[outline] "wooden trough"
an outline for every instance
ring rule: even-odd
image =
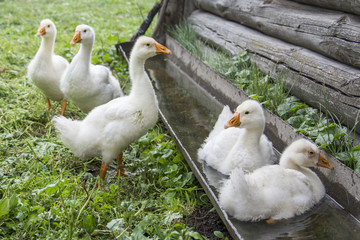
[[[188,19],[200,35],[216,46],[221,46],[234,54],[245,48],[251,51],[253,59],[264,71],[275,66],[280,70],[284,68],[294,72],[289,82],[308,104],[310,99],[321,102],[321,97],[317,96],[325,87],[328,94],[327,99],[333,99],[334,107],[340,108],[338,114],[347,112],[347,107],[352,109],[343,121],[351,125],[351,114],[359,110],[359,81],[360,73],[357,68],[338,62],[313,51],[275,39],[239,24],[199,9],[204,4],[217,7],[219,12],[226,12],[227,8],[220,5],[231,1],[196,1],[180,0],[181,1],[169,0],[164,2],[153,36],[174,52],[166,61],[156,58],[148,62],[147,69],[155,82],[161,117],[177,143],[189,165],[210,199],[233,239],[274,239],[278,238],[323,239],[360,239],[360,176],[323,150],[322,154],[331,162],[335,169],[331,171],[324,169],[314,169],[326,187],[327,195],[323,201],[305,214],[270,226],[263,222],[255,223],[245,223],[229,217],[219,204],[214,184],[224,177],[215,170],[198,163],[196,152],[208,134],[223,105],[228,105],[233,109],[249,97],[244,92],[215,72],[181,46],[178,42],[167,34],[167,27],[172,26],[182,19]],[[266,110],[266,126],[265,133],[272,142],[276,151],[280,152],[295,139],[304,136],[295,132],[293,128],[277,116]],[[341,87],[347,77],[352,77],[349,83]],[[287,3],[294,4],[289,1],[274,1]],[[297,69],[302,65],[306,70]],[[272,1],[260,1],[264,4]],[[237,1],[239,6],[244,1]],[[248,35],[240,34],[244,31]]]
[[[162,119],[166,124],[195,174],[202,185],[229,231],[234,239],[272,239],[277,237],[286,236],[310,237],[314,239],[326,239],[330,237],[349,239],[360,236],[360,224],[356,219],[360,219],[360,178],[358,174],[338,161],[333,156],[321,151],[334,166],[335,170],[331,171],[320,169],[314,169],[324,183],[328,195],[326,199],[318,206],[303,216],[284,221],[275,227],[266,226],[262,223],[242,223],[229,217],[219,205],[216,189],[210,186],[223,177],[214,170],[203,166],[197,160],[196,151],[210,131],[212,126],[209,119],[216,118],[225,103],[234,109],[237,105],[248,98],[245,93],[216,73],[186,50],[181,47],[175,40],[167,35],[166,44],[174,53],[165,65],[176,65],[165,71],[174,74],[176,66],[188,77],[184,77],[173,85],[180,85],[185,93],[175,97],[179,101],[183,101],[184,108],[176,108],[170,98],[166,97],[165,88],[160,84],[167,84],[167,89],[171,83],[166,83],[169,79],[162,80],[161,74],[154,74],[158,90],[157,94],[159,101]],[[293,128],[277,116],[265,109],[266,123],[265,133],[271,140],[276,150],[282,152],[285,146],[297,138],[305,136],[294,132]],[[320,209],[332,212],[327,220],[331,225],[321,225],[315,220],[316,216],[324,216],[330,213],[319,213]],[[206,106],[208,113],[201,111],[201,107],[187,108],[195,98],[202,107]],[[328,233],[318,232],[311,228],[313,223]],[[324,230],[335,226],[335,232]],[[337,227],[347,230],[340,234]],[[333,225],[336,221],[343,226]],[[173,94],[174,90],[168,90],[169,94]],[[189,94],[191,100],[186,100]],[[178,112],[184,117],[180,118]],[[154,72],[164,71],[161,69]],[[157,65],[154,69],[161,67]],[[303,230],[306,234],[302,235]],[[338,205],[342,207],[337,209]]]

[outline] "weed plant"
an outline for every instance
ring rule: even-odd
[[[300,132],[309,137],[322,148],[323,148],[336,157],[342,162],[360,174],[360,145],[355,146],[355,127],[350,130],[344,126],[342,126],[340,121],[334,115],[327,111],[326,106],[320,106],[320,111],[305,104],[295,97],[290,95],[290,91],[285,88],[283,79],[286,77],[286,74],[277,79],[272,79],[271,74],[263,74],[255,64],[251,62],[247,50],[236,56],[233,56],[219,49],[214,49],[205,42],[201,42],[196,33],[188,22],[184,21],[169,32],[176,40],[215,71],[222,75],[237,86],[245,91],[250,97],[259,101],[268,109],[279,116],[295,128],[295,131]]]
[[[70,61],[80,46],[69,47],[69,43],[78,24],[85,23],[95,28],[96,36],[92,57],[92,64],[104,64],[110,66],[125,92],[129,90],[127,63],[116,54],[114,44],[130,39],[142,22],[142,15],[150,10],[155,1],[116,1],[106,0],[84,1],[47,1],[43,0],[27,1],[0,1],[0,50],[0,227],[0,239],[191,239],[205,239],[182,221],[197,208],[212,206],[207,197],[200,187],[175,144],[161,123],[157,125],[124,152],[125,165],[131,174],[128,178],[114,177],[116,166],[110,167],[104,192],[96,187],[101,162],[101,158],[95,158],[84,161],[75,157],[59,140],[50,121],[54,115],[59,114],[60,103],[55,103],[51,111],[46,110],[45,98],[32,82],[26,78],[26,67],[38,49],[41,40],[35,36],[40,21],[45,18],[53,19],[58,31],[55,47],[55,53],[64,56]],[[64,116],[74,119],[82,119],[86,116],[70,101]]]

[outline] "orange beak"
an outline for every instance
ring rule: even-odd
[[[80,31],[75,31],[74,37],[73,38],[70,43],[70,46],[72,46],[77,43],[81,41],[82,40],[81,37]]]
[[[326,158],[321,154],[319,154],[319,157],[317,165],[318,166],[330,169],[334,169],[334,168]]]
[[[39,28],[37,33],[36,36],[42,36],[46,34],[45,26],[43,26]]]
[[[239,127],[241,123],[240,120],[240,113],[236,112],[235,112],[230,120],[228,120],[226,124],[224,126],[225,130],[226,129],[230,127]]]
[[[156,53],[172,54],[170,53],[172,53],[169,49],[162,45],[158,43],[155,43],[156,49]]]

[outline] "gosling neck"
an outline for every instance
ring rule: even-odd
[[[298,171],[302,173],[311,180],[312,185],[318,189],[315,189],[315,192],[321,193],[323,190],[323,188],[320,180],[316,174],[311,170],[307,167],[298,165],[295,160],[296,156],[285,156],[287,155],[283,153],[283,155],[280,160],[279,163],[279,165],[287,169],[290,169]]]
[[[288,156],[285,156],[287,155],[283,153],[282,157],[280,158],[279,165],[287,169],[291,169],[296,170],[302,172],[304,168],[295,163],[295,161]]]
[[[149,78],[146,72],[145,71],[145,65],[146,59],[140,57],[136,55],[130,57],[129,69],[130,79],[132,84],[130,96],[142,97],[155,98],[155,93]]]
[[[91,42],[85,42],[80,44],[80,48],[78,53],[76,57],[76,59],[78,59],[81,61],[77,61],[83,64],[87,69],[89,69],[91,62],[92,49],[93,45],[93,41]]]
[[[301,167],[298,163],[297,165],[297,158],[301,158],[303,157],[298,155],[300,154],[296,154],[288,155],[285,151],[282,155],[281,159],[280,157],[279,165],[287,169],[291,169],[304,173],[305,175],[309,175],[309,171],[313,172],[312,171],[306,167],[302,166]]]
[[[246,140],[242,143],[245,145],[252,146],[258,146],[261,137],[264,130],[264,128],[243,128],[244,130],[244,135],[242,135],[242,139]]]
[[[51,61],[52,58],[51,58],[54,52],[54,47],[56,34],[52,36],[42,37],[41,43],[40,46],[38,53],[41,57],[43,59],[48,62]]]

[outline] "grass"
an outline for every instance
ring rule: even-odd
[[[183,157],[162,124],[160,122],[144,136],[130,146],[124,153],[125,165],[132,176],[125,178],[114,176],[116,166],[112,165],[108,175],[105,191],[100,191],[96,186],[101,159],[95,158],[83,161],[75,157],[59,140],[50,121],[54,115],[59,114],[60,104],[56,103],[51,111],[47,111],[44,96],[26,77],[26,66],[39,48],[40,38],[34,37],[41,19],[48,18],[53,20],[58,30],[55,48],[55,52],[71,60],[78,50],[79,46],[70,47],[69,43],[78,24],[85,23],[95,28],[96,36],[91,63],[109,65],[125,90],[129,90],[127,63],[116,55],[115,43],[129,40],[140,25],[145,14],[151,9],[155,1],[116,1],[110,0],[80,1],[50,1],[40,0],[32,1],[20,0],[18,1],[0,1],[0,36],[0,48],[2,53],[0,57],[0,230],[0,239],[191,239],[206,239],[186,225],[186,218],[198,208],[211,206],[207,197],[187,165]],[[86,115],[70,102],[65,114],[68,118],[83,119]],[[222,235],[218,232],[213,234]]]
[[[258,67],[250,61],[249,56],[245,50],[239,55],[233,56],[219,49],[212,49],[208,44],[201,41],[189,23],[185,21],[178,25],[171,31],[171,35],[181,44],[215,71],[221,74],[237,86],[242,89],[252,98],[260,101],[268,109],[279,116],[295,128],[295,131],[300,132],[309,137],[316,143],[349,167],[360,173],[360,145],[355,145],[355,125],[351,130],[342,125],[338,118],[327,110],[325,106],[320,106],[320,111],[305,104],[295,97],[290,95],[289,89],[286,90],[283,79],[287,77],[285,72],[281,78],[272,79],[271,73],[267,74],[262,73]]]

